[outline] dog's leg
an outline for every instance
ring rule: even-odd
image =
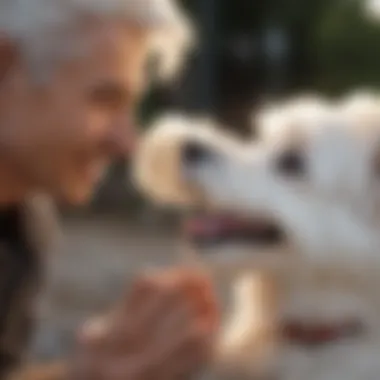
[[[276,343],[277,288],[276,283],[272,276],[267,273],[259,272],[247,274],[237,279],[233,291],[234,305],[230,316],[225,327],[222,331],[215,355],[215,367],[223,372],[234,374],[239,378],[247,375],[251,378],[269,378],[274,370]]]

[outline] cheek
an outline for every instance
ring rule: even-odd
[[[91,146],[97,143],[101,139],[105,132],[105,119],[95,115],[91,112],[80,110],[77,112],[73,112],[67,115],[62,116],[61,120],[50,126],[50,131],[48,134],[49,138],[62,146],[73,147],[73,148]]]
[[[55,91],[51,92],[50,111],[45,110],[41,111],[46,115],[46,121],[44,127],[45,131],[51,140],[57,143],[61,142],[61,145],[80,143],[82,143],[88,139],[91,134],[91,129],[93,121],[91,116],[92,116],[82,98],[78,95],[79,91],[71,91],[71,88],[67,88],[63,85],[57,85]]]
[[[106,112],[102,112],[94,110],[89,110],[83,113],[82,122],[79,133],[80,137],[86,141],[91,142],[100,142],[104,140],[109,132],[110,127],[111,123],[111,116]]]

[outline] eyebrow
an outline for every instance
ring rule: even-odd
[[[94,100],[98,100],[109,99],[114,100],[116,99],[122,101],[127,100],[131,97],[131,93],[130,89],[123,85],[118,82],[109,80],[110,81],[102,81],[91,87],[90,92],[90,97]]]

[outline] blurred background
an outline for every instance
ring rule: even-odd
[[[183,0],[179,1],[196,24],[199,33],[200,45],[190,56],[186,68],[176,82],[168,86],[153,86],[141,105],[140,120],[143,129],[160,112],[170,109],[181,109],[192,113],[213,115],[223,127],[231,129],[243,137],[255,135],[249,119],[264,100],[315,91],[332,97],[356,88],[375,88],[380,86],[380,0]],[[179,248],[178,217],[172,211],[156,209],[141,199],[128,180],[128,161],[115,164],[91,205],[79,210],[62,210],[62,240],[51,256],[47,290],[41,300],[41,322],[32,347],[32,357],[42,360],[52,359],[70,351],[74,328],[88,317],[104,310],[121,295],[137,270],[146,266],[165,265],[176,260]]]

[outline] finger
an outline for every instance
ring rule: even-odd
[[[205,292],[207,300],[195,301],[191,298],[200,298],[198,294],[202,292],[204,287],[203,283],[204,279],[199,283],[199,276],[192,273],[187,273],[174,271],[163,277],[155,293],[151,297],[151,301],[146,303],[141,309],[140,313],[136,318],[137,324],[134,326],[136,330],[144,330],[148,336],[160,330],[164,332],[170,328],[172,332],[186,327],[191,320],[202,319],[206,319],[202,323],[206,324],[215,318],[209,314],[215,314],[215,297],[210,296],[211,291]]]
[[[136,287],[136,293],[140,298],[144,296],[144,302],[140,302],[138,309],[126,309],[122,312],[115,313],[112,323],[109,339],[110,344],[115,346],[136,345],[143,345],[151,335],[164,334],[186,326],[191,318],[202,318],[205,325],[215,325],[217,312],[215,297],[207,285],[207,279],[197,273],[175,270],[143,277]],[[171,323],[173,328],[169,330]],[[132,303],[137,304],[132,299]]]
[[[198,349],[196,354],[192,354],[185,352],[170,356],[164,356],[160,358],[142,354],[138,356],[133,356],[128,359],[122,356],[109,362],[103,371],[105,379],[121,380],[130,379],[136,380],[163,379],[181,379],[186,375],[191,374],[199,370],[205,362],[199,353]]]
[[[174,274],[174,270],[162,272],[151,271],[140,274],[136,280],[133,283],[127,295],[118,306],[117,310],[122,314],[124,312],[129,312],[127,314],[143,312],[147,304],[151,300],[164,292],[173,291],[174,289],[169,285]]]
[[[166,271],[151,271],[143,273],[135,280],[126,298],[119,304],[119,309],[130,312],[137,312],[142,308],[143,308],[149,298],[155,297],[156,293],[164,291],[182,293],[180,292],[186,291],[191,296],[194,294],[193,289],[197,294],[202,288],[206,289],[211,287],[206,275],[192,270],[179,268],[181,269],[173,269]]]
[[[177,340],[163,347],[154,354],[150,354],[150,362],[155,364],[151,367],[155,369],[155,373],[159,373],[161,377],[159,378],[172,379],[185,379],[199,371],[207,363],[211,356],[211,341],[201,329],[196,328],[185,333]]]
[[[173,292],[173,300],[176,296],[178,304],[182,302],[190,303],[196,316],[204,319],[204,323],[208,323],[214,326],[218,324],[219,320],[219,309],[216,295],[211,282],[208,277],[204,273],[187,269],[189,270],[181,270],[173,271],[162,279],[162,283],[165,289],[169,292]]]
[[[169,379],[184,380],[188,379],[197,378],[196,376],[206,365],[207,361],[200,358],[196,355],[192,355],[187,357],[185,356],[183,357],[181,356],[172,361],[171,365],[165,367],[159,372],[163,374],[162,378]]]
[[[122,313],[126,311],[136,313],[146,302],[156,290],[160,285],[157,279],[157,273],[150,271],[139,274],[133,282],[126,294],[116,308],[118,312]]]
[[[104,378],[102,374],[104,366],[104,361],[101,355],[92,355],[89,353],[82,354],[81,352],[75,359],[73,367],[72,376],[71,378],[80,379],[103,380]]]
[[[186,363],[204,363],[205,352],[208,350],[207,344],[204,338],[204,332],[200,329],[189,330],[180,336],[174,337],[172,336],[165,341],[152,342],[151,346],[140,352],[133,355],[120,354],[107,362],[107,366],[105,372],[109,378],[115,379],[140,378],[144,379],[157,378],[170,378],[173,373],[181,372]]]
[[[77,335],[77,340],[80,345],[85,349],[94,348],[103,346],[107,338],[109,330],[109,324],[106,317],[98,317],[89,320],[85,323],[79,331]]]
[[[185,355],[193,353],[197,354],[199,353],[203,354],[205,352],[211,347],[212,337],[205,329],[200,326],[195,326],[185,331],[180,335],[172,337],[172,339],[166,341],[156,341],[149,354],[152,361],[156,360],[158,363],[163,362],[169,358],[174,357],[178,354]]]
[[[156,331],[149,337],[154,341],[158,342],[163,341],[167,341],[169,336],[170,337],[181,335],[183,331],[187,329],[189,325],[193,322],[194,318],[194,313],[189,304],[187,303],[181,303],[175,310],[170,310],[163,320],[162,323],[156,326]]]
[[[209,349],[207,349],[202,345],[198,346],[190,347],[189,348],[191,352],[187,352],[186,347],[184,350],[180,350],[177,355],[173,355],[171,365],[166,367],[167,371],[164,375],[171,375],[162,378],[170,378],[179,380],[183,380],[197,378],[200,373],[209,365],[211,356],[209,353]],[[161,371],[164,372],[165,368]]]
[[[161,325],[164,319],[166,319],[167,315],[172,312],[178,310],[184,302],[183,298],[179,289],[174,287],[171,287],[164,283],[163,282],[162,287],[158,288],[151,298],[150,302],[145,304],[141,309],[137,319],[139,320],[139,326],[143,326],[151,331],[156,329],[156,327]]]
[[[218,311],[218,305],[216,293],[214,290],[212,283],[208,275],[200,271],[196,271],[192,269],[184,269],[182,270],[175,271],[170,275],[165,278],[167,286],[175,288],[181,293],[181,297],[191,302],[195,310],[198,315],[208,317],[210,321],[217,321]]]
[[[101,373],[105,359],[104,354],[98,339],[93,337],[92,332],[91,335],[87,329],[92,329],[93,327],[89,327],[89,322],[85,328],[87,331],[79,337],[79,348],[74,353],[72,359],[72,374],[71,378],[101,380],[102,378]]]
[[[164,272],[153,272],[147,273],[139,279],[133,287],[130,299],[125,306],[123,310],[128,315],[136,321],[139,320],[141,324],[146,324],[150,325],[153,322],[159,321],[159,316],[165,316],[170,308],[174,309],[183,302],[188,302],[192,293],[194,278],[194,274],[187,271],[177,269]],[[125,315],[122,311],[119,315],[121,318],[121,323],[124,324]],[[136,308],[131,307],[138,305]]]
[[[190,309],[181,300],[180,294],[176,291],[169,291],[163,287],[156,288],[155,294],[150,296],[139,312],[134,315],[124,319],[124,315],[121,313],[113,319],[111,328],[108,335],[107,343],[114,352],[125,350],[129,347],[134,350],[138,350],[156,335],[170,332],[170,324],[177,330],[184,327],[190,317],[189,314]]]
[[[137,380],[147,380],[147,369],[150,363],[145,360],[143,362],[140,357],[130,356],[132,357],[126,358],[124,357],[107,363],[107,364],[103,369],[103,375],[104,379],[121,380],[126,380],[130,379]]]
[[[193,278],[193,280],[188,283],[186,288],[186,292],[188,297],[191,302],[197,316],[203,320],[205,324],[209,324],[211,326],[216,326],[219,322],[219,307],[216,294],[213,288],[211,282],[207,278],[203,278],[198,276]]]

